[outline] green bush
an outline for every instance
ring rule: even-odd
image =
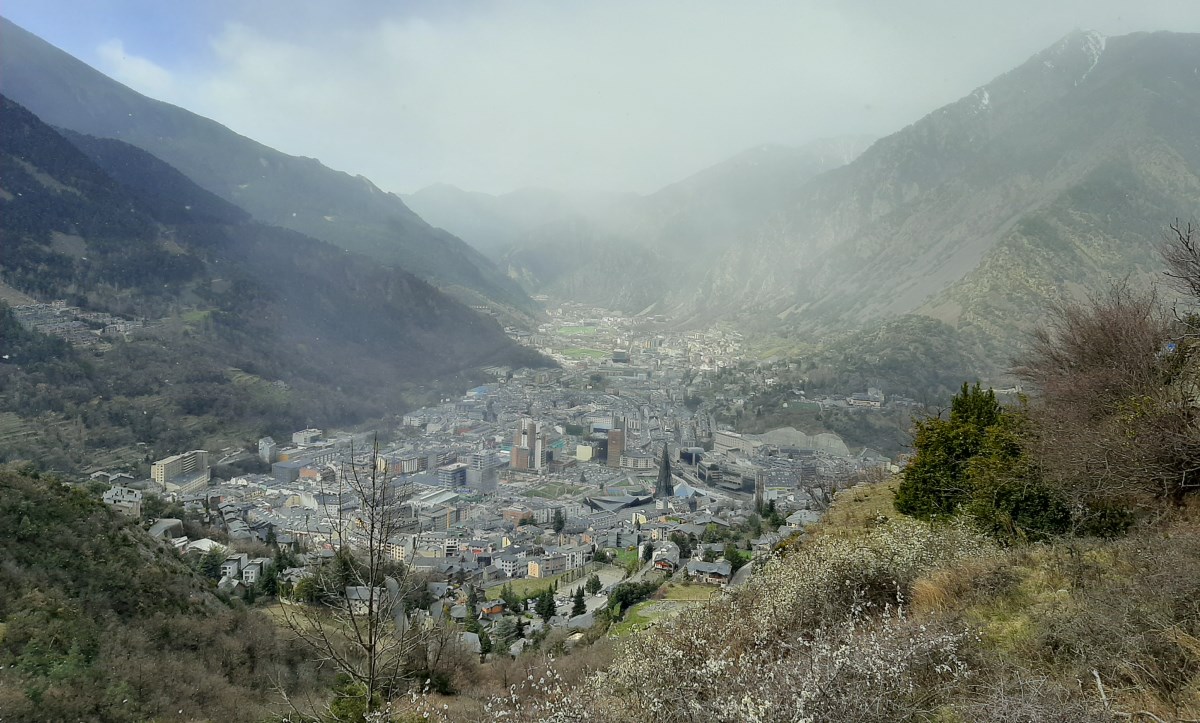
[[[905,470],[896,494],[895,507],[899,512],[927,520],[936,515],[950,515],[969,500],[971,492],[965,466],[982,450],[987,429],[1000,421],[1003,411],[990,388],[984,392],[978,383],[971,387],[964,383],[960,392],[952,401],[949,418],[931,417],[915,422],[914,446],[916,454]]]

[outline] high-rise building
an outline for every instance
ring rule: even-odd
[[[607,458],[607,466],[615,468],[620,466],[620,461],[625,448],[625,433],[624,429],[613,429],[608,431]]]
[[[206,450],[195,450],[165,458],[152,464],[151,469],[152,479],[161,486],[164,491],[171,492],[191,493],[198,491],[207,485],[210,477],[209,454]]]
[[[275,457],[277,449],[277,445],[271,436],[261,438],[258,442],[258,450],[260,459],[269,464],[275,461]]]
[[[456,462],[438,468],[437,475],[440,484],[445,487],[453,489],[466,486],[468,465],[460,462]]]
[[[483,492],[491,492],[496,489],[498,477],[498,470],[501,465],[499,457],[494,450],[482,450],[472,454],[470,458],[469,467],[466,474],[466,483],[471,489]]]
[[[518,423],[513,443],[511,467],[518,470],[539,471],[544,468],[546,457],[546,436],[542,429],[541,422],[528,418],[522,418]]]

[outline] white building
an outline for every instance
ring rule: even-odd
[[[142,512],[142,505],[143,495],[141,491],[121,486],[113,486],[102,495],[103,502],[121,513],[134,517],[140,517]]]

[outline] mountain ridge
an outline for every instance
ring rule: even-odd
[[[153,321],[127,338],[111,337],[90,358],[66,346],[57,354],[9,352],[13,358],[0,361],[0,412],[17,415],[25,427],[54,429],[60,418],[77,419],[88,432],[81,437],[27,436],[28,447],[11,446],[1,455],[53,460],[62,469],[93,459],[88,450],[119,447],[140,460],[139,441],[163,456],[212,441],[237,442],[319,420],[331,426],[352,425],[388,416],[424,399],[442,384],[458,388],[479,377],[475,370],[486,365],[541,366],[546,360],[511,341],[494,320],[472,311],[415,276],[292,231],[264,225],[188,181],[181,173],[143,150],[115,140],[73,136],[74,144],[17,104],[0,95],[0,238],[6,253],[0,258],[0,276],[6,284],[46,301],[62,298],[87,309]],[[16,332],[6,346],[40,349],[35,332]],[[117,169],[116,181],[99,164]]]
[[[0,17],[0,92],[29,108],[49,124],[88,135],[115,138],[144,149],[174,166],[204,189],[243,208],[265,223],[288,228],[407,269],[475,304],[487,299],[508,311],[526,315],[537,310],[532,301],[485,258],[461,240],[424,222],[394,194],[384,192],[365,178],[329,169],[315,159],[288,155],[239,134],[210,119],[138,93]]]
[[[821,175],[807,185],[805,195],[776,226],[750,231],[711,268],[696,294],[676,293],[673,300],[680,308],[715,314],[712,305],[737,303],[749,312],[780,316],[807,330],[854,325],[892,314],[915,311],[978,267],[987,253],[1026,217],[1076,186],[1130,144],[1193,148],[1169,171],[1184,181],[1169,203],[1139,216],[1144,225],[1137,240],[1148,252],[1163,223],[1196,210],[1189,192],[1199,167],[1193,136],[1145,120],[1145,115],[1161,117],[1171,113],[1124,107],[1128,102],[1153,101],[1137,88],[1159,83],[1162,68],[1192,69],[1200,46],[1196,36],[1134,35],[1109,40],[1100,55],[1095,34],[1077,32],[1038,54],[1019,67],[873,145],[852,163]],[[1181,89],[1194,104],[1197,83],[1189,77]],[[1155,40],[1172,46],[1163,52],[1147,45]],[[766,282],[750,286],[742,282],[752,277]]]

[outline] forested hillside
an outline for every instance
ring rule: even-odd
[[[120,140],[150,152],[181,171],[198,186],[247,210],[259,221],[293,230],[405,270],[474,302],[484,302],[525,313],[535,310],[532,302],[487,259],[453,235],[429,226],[393,194],[385,192],[366,179],[332,170],[314,159],[289,156],[236,133],[215,122],[166,103],[145,97],[0,17],[0,64],[6,69],[0,81],[0,92],[24,105],[51,124],[85,134]]]
[[[242,443],[264,432],[305,426],[310,419],[342,426],[401,412],[440,384],[464,385],[474,368],[490,364],[537,365],[539,357],[512,343],[493,320],[464,307],[417,278],[299,234],[250,221],[245,213],[195,186],[180,173],[145,152],[121,143],[72,136],[79,148],[7,98],[0,107],[0,157],[4,194],[0,197],[1,281],[45,301],[62,299],[81,308],[147,322],[132,333],[105,336],[87,350],[53,355],[28,351],[49,344],[23,334],[6,337],[0,391],[9,439],[3,455],[38,459],[64,470],[86,465],[93,454],[115,455],[123,462],[140,462],[149,454],[214,443]],[[136,452],[139,441],[151,449]]]
[[[229,604],[214,596],[211,582],[199,577],[160,541],[153,540],[134,522],[118,516],[86,491],[54,481],[0,469],[0,552],[5,562],[0,568],[0,713],[5,721],[33,721],[262,720],[281,705],[275,685],[294,692],[324,682],[298,649],[282,640],[269,619],[239,603]]]

